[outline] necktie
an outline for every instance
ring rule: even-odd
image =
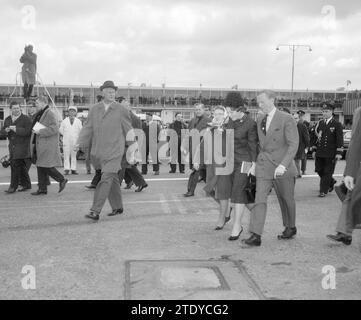
[[[73,117],[72,119],[71,117],[70,120],[71,125],[73,125],[74,121]]]
[[[265,136],[266,134],[266,129],[268,114],[266,114],[266,115],[263,119],[261,123],[261,129]]]

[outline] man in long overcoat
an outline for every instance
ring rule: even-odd
[[[361,108],[359,108],[355,111],[352,132],[352,136],[346,159],[346,166],[344,172],[344,182],[347,189],[347,193],[342,205],[341,211],[336,228],[337,235],[326,235],[331,240],[341,242],[347,245],[350,245],[352,241],[352,233],[357,224],[361,224],[361,168],[360,164],[361,160]]]
[[[59,144],[59,128],[57,116],[55,114],[48,106],[48,99],[44,96],[40,96],[36,101],[37,112],[33,119],[32,128],[33,126],[33,133],[31,137],[30,148],[32,162],[37,166],[38,180],[38,190],[31,195],[38,195],[47,194],[48,176],[59,182],[59,192],[63,191],[68,180],[55,168],[62,165]]]
[[[89,213],[84,217],[98,221],[100,213],[105,203],[106,199],[108,199],[112,209],[111,215],[120,214],[123,212],[123,206],[119,181],[118,173],[121,169],[121,163],[125,151],[127,134],[132,130],[131,121],[129,111],[126,107],[115,101],[115,96],[117,88],[112,81],[105,81],[100,88],[104,98],[102,102],[96,104],[91,108],[86,122],[81,132],[77,144],[79,148],[84,149],[89,146],[91,140],[91,157],[100,164],[100,169],[102,173],[100,182],[96,185],[92,206]]]
[[[24,94],[23,92],[25,100],[26,99],[30,98],[34,86],[36,82],[37,60],[37,56],[33,51],[33,47],[34,46],[30,45],[25,47],[24,52],[20,59],[20,62],[23,63],[22,70],[22,80],[24,84],[24,90],[23,88]]]

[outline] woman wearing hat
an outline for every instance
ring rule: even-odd
[[[217,167],[215,171],[216,178],[212,178],[210,182],[213,181],[215,188],[215,198],[219,200],[220,206],[220,212],[215,230],[222,230],[224,226],[231,218],[229,213],[230,209],[230,202],[234,209],[234,222],[231,234],[228,239],[231,241],[238,239],[243,230],[241,223],[245,207],[249,202],[245,189],[248,181],[248,175],[254,168],[257,155],[258,136],[256,122],[249,117],[246,113],[246,107],[231,104],[228,108],[230,119],[223,126],[223,130],[233,129],[233,146],[231,146],[232,152],[231,157],[226,157],[226,164],[232,161],[233,169],[230,174],[222,173],[217,175]],[[216,108],[215,113],[215,119],[220,110]],[[214,154],[220,151],[215,148]],[[225,150],[222,150],[222,155],[226,154]]]

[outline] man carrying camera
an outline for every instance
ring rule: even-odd
[[[24,86],[23,91],[23,95],[26,100],[28,100],[31,96],[34,84],[36,83],[36,72],[37,66],[36,64],[37,60],[37,56],[33,51],[33,47],[34,46],[30,45],[29,46],[25,46],[24,52],[20,59],[20,62],[23,63],[22,70],[22,79]]]

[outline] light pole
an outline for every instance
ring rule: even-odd
[[[128,83],[128,101],[130,104],[130,88],[132,84],[133,83]]]
[[[294,68],[295,50],[301,47],[303,47],[308,48],[311,53],[312,49],[310,45],[300,44],[281,44],[276,47],[276,50],[280,50],[280,47],[288,47],[292,52],[292,71],[291,90],[291,110],[293,109],[294,91]]]

